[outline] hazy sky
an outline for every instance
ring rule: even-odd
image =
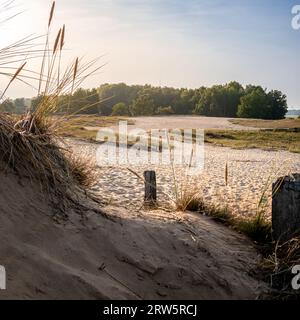
[[[103,55],[100,62],[107,63],[100,74],[88,80],[84,86],[97,86],[103,83],[125,82],[129,84],[146,84],[181,87],[197,87],[225,83],[235,79],[244,84],[259,84],[270,89],[279,89],[288,95],[289,106],[300,106],[300,94],[298,76],[300,68],[300,30],[296,31],[291,28],[291,9],[298,1],[282,0],[84,0],[57,0],[53,35],[64,22],[67,27],[66,39],[67,57],[86,55],[87,59]],[[16,0],[19,9],[26,10],[23,14],[1,27],[0,46],[32,33],[40,34],[45,32],[51,1],[46,0]],[[15,85],[9,92],[11,96],[31,96],[36,93],[24,85]]]

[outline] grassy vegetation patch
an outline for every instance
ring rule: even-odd
[[[241,131],[235,130],[209,130],[205,132],[205,142],[210,143],[221,146],[235,148],[257,148],[269,150],[284,150],[292,152],[300,153],[300,132],[287,132],[285,131],[281,132],[273,131],[257,130],[249,131],[245,130]]]
[[[296,118],[288,118],[290,119],[276,120],[271,120],[251,119],[234,119],[230,120],[230,122],[236,125],[247,126],[245,127],[262,128],[278,129],[291,128],[300,128],[300,119]]]
[[[87,140],[92,141],[96,141],[97,131],[98,133],[99,128],[109,127],[111,126],[118,125],[119,121],[127,121],[129,125],[134,124],[134,121],[123,117],[107,117],[99,116],[81,115],[69,117],[65,120],[63,125],[59,127],[58,133],[62,136],[75,138]]]
[[[272,229],[271,227],[271,223],[260,214],[256,214],[254,217],[246,219],[238,218],[234,215],[225,207],[223,207],[205,204],[201,197],[195,196],[188,201],[184,211],[189,211],[198,212],[206,216],[208,216],[219,222],[223,223],[246,235],[254,241],[258,243],[262,243],[265,244],[271,242],[272,239],[271,234]]]
[[[273,131],[265,130],[207,130],[205,133],[205,142],[221,146],[241,149],[246,148],[257,148],[269,150],[284,150],[292,152],[300,153],[300,132],[284,131],[278,129]],[[108,117],[84,115],[79,116],[74,116],[65,120],[64,124],[59,129],[59,134],[65,137],[69,137],[82,139],[90,141],[95,141],[99,128],[102,128],[117,125],[119,121],[128,121],[129,125],[135,124],[133,120],[122,117]],[[243,120],[233,120],[236,121],[245,121]],[[300,122],[299,120],[292,120],[296,121]]]
[[[186,210],[197,212],[210,217],[216,221],[226,225],[243,234],[250,238],[256,245],[262,256],[262,260],[258,267],[258,270],[253,270],[256,276],[270,284],[270,291],[263,297],[268,299],[289,300],[300,299],[300,292],[292,289],[291,282],[293,276],[292,272],[292,268],[300,263],[300,236],[296,236],[284,243],[274,240],[272,236],[272,227],[271,222],[265,219],[263,214],[259,212],[252,218],[238,218],[225,208],[205,204],[199,196],[189,200]]]

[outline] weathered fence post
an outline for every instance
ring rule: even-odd
[[[156,204],[157,197],[156,180],[156,175],[155,171],[146,171],[144,172],[145,188],[145,195],[144,200],[146,205],[151,206]]]
[[[300,174],[295,174],[278,179],[273,185],[272,192],[273,196],[272,201],[272,223],[273,235],[276,240],[285,241],[290,239],[294,235],[298,232],[300,233]]]

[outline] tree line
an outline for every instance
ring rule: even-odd
[[[231,82],[224,85],[217,85],[210,87],[201,87],[196,89],[192,89],[164,87],[156,87],[149,85],[133,85],[129,86],[124,83],[114,84],[103,84],[97,89],[79,89],[71,96],[63,96],[59,97],[60,112],[65,113],[65,112],[85,114],[99,114],[105,116],[141,116],[164,115],[189,115],[193,114],[197,115],[221,117],[235,117],[269,119],[280,119],[284,118],[287,111],[287,104],[286,95],[277,90],[268,91],[260,86],[248,85],[244,87],[237,82]],[[6,104],[5,109],[13,108],[20,111],[20,98],[13,101],[5,101]],[[31,102],[31,108],[34,109],[39,103],[42,97],[34,97]],[[0,110],[5,108],[1,104]]]

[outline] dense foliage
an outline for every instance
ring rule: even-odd
[[[287,111],[287,105],[286,96],[277,90],[268,91],[259,86],[248,85],[244,87],[237,82],[231,82],[224,85],[216,85],[209,88],[202,87],[197,89],[181,89],[166,87],[155,87],[148,85],[135,85],[129,86],[123,83],[115,84],[103,84],[97,89],[79,89],[71,96],[60,96],[59,103],[61,112],[91,114],[131,116],[169,115],[176,114],[183,115],[194,114],[206,116],[225,117],[235,117],[269,119],[280,119],[284,118]],[[2,103],[0,110],[19,112],[24,99],[17,99],[13,101],[10,100]],[[32,99],[31,107],[35,109],[41,99],[37,97]]]

